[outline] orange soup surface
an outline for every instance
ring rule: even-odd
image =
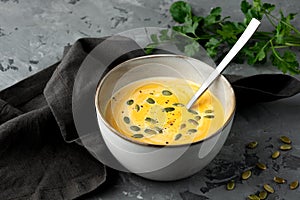
[[[115,93],[107,105],[105,115],[105,117],[109,124],[120,133],[130,139],[149,144],[160,145],[170,145],[185,144],[198,141],[206,138],[219,129],[224,124],[224,112],[220,101],[209,91],[205,92],[193,106],[189,111],[185,106],[196,91],[201,86],[193,82],[177,78],[160,77],[160,78],[143,79],[132,83],[123,87]]]

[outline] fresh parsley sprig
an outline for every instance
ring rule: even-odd
[[[273,13],[276,5],[266,3],[262,3],[261,0],[253,0],[252,4],[245,0],[241,1],[241,10],[245,17],[242,22],[229,21],[230,16],[222,17],[221,13],[222,11],[221,7],[213,8],[207,16],[197,16],[192,13],[191,5],[183,1],[179,1],[172,4],[170,8],[170,12],[173,18],[179,24],[172,27],[173,30],[188,37],[194,41],[194,42],[185,47],[185,53],[192,57],[196,52],[196,48],[197,44],[201,44],[205,48],[209,55],[218,62],[227,52],[233,46],[252,18],[260,20],[266,18],[275,29],[269,32],[257,31],[236,57],[235,62],[241,63],[246,60],[248,64],[253,65],[259,63],[265,63],[269,57],[274,66],[278,67],[283,73],[300,74],[299,64],[297,60],[296,55],[291,49],[291,47],[300,47],[300,31],[290,23],[297,14],[293,13],[286,15],[280,10],[278,18]]]

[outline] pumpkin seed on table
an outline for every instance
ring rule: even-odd
[[[249,143],[246,145],[247,148],[252,149],[256,148],[258,144],[258,142],[257,141],[253,141]]]
[[[257,195],[253,194],[249,195],[248,198],[247,196],[248,200],[260,200],[260,199]]]
[[[290,189],[293,190],[299,187],[299,182],[298,181],[294,181],[290,183],[289,186]]]
[[[158,121],[152,118],[148,117],[146,117],[145,120],[147,122],[149,122],[153,124],[158,123]]]
[[[280,152],[279,151],[275,151],[272,155],[271,157],[274,159],[278,158],[280,156]]]
[[[146,101],[150,104],[155,104],[155,102],[152,98],[148,98]]]
[[[175,110],[175,108],[171,107],[167,107],[163,109],[163,112],[171,112]]]
[[[168,96],[172,95],[172,92],[171,92],[167,90],[163,90],[162,93],[163,95]]]
[[[192,119],[189,119],[188,122],[195,126],[198,126],[199,124],[196,120]]]
[[[292,148],[292,146],[288,144],[284,144],[280,146],[280,149],[284,151],[291,150]]]
[[[259,198],[262,200],[266,199],[268,195],[268,193],[264,190],[259,193]]]
[[[131,99],[127,101],[126,104],[128,105],[132,105],[134,102],[135,101]]]
[[[265,164],[261,163],[257,163],[256,165],[259,169],[264,170],[268,169],[267,168]]]
[[[175,141],[179,140],[182,136],[182,134],[180,133],[175,136]]]
[[[281,136],[280,139],[283,143],[287,144],[291,144],[291,140],[286,136]]]
[[[151,135],[157,134],[157,132],[151,129],[145,129],[144,132]]]
[[[242,173],[242,179],[245,180],[249,179],[252,173],[250,170],[248,170]]]
[[[136,138],[143,138],[145,136],[142,134],[135,134],[131,137]]]
[[[226,187],[227,191],[228,189],[229,191],[234,189],[235,188],[235,184],[234,180],[230,180],[227,184]]]
[[[278,177],[275,177],[273,178],[274,182],[275,182],[279,184],[282,184],[286,182],[286,180],[282,178]]]
[[[127,124],[131,123],[130,122],[130,118],[125,116],[123,119],[123,121]]]
[[[263,188],[268,192],[270,193],[274,193],[275,192],[273,188],[268,184],[264,184]]]
[[[130,129],[134,131],[140,131],[140,127],[136,126],[130,126]]]

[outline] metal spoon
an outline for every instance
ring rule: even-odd
[[[212,83],[220,74],[226,67],[235,56],[252,36],[260,24],[260,23],[261,22],[254,18],[252,18],[252,19],[247,27],[241,36],[221,62],[210,75],[204,82],[199,89],[191,99],[186,106],[187,109],[190,109],[192,106],[197,100],[208,88]]]

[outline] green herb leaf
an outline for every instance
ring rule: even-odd
[[[182,1],[178,1],[178,2],[173,3],[170,8],[170,12],[172,16],[175,21],[180,23],[184,23],[186,21],[184,20],[187,16],[191,16],[191,6],[187,3]]]

